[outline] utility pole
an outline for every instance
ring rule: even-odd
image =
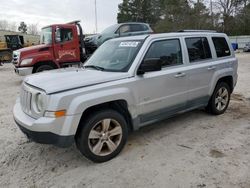
[[[210,7],[211,15],[211,19],[212,27],[214,27],[214,23],[213,12],[213,4],[212,0],[210,0]]]
[[[96,0],[94,0],[95,2],[95,31],[97,34],[98,30],[98,26],[97,23],[98,25],[97,20],[97,4]]]

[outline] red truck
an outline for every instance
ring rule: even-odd
[[[82,29],[79,21],[75,21],[70,23],[64,24],[57,24],[44,27],[41,32],[40,45],[24,48],[13,52],[13,58],[12,62],[15,67],[15,72],[19,75],[23,76],[47,70],[55,69],[69,66],[74,65],[78,65],[86,60],[88,55],[85,50],[84,37]]]

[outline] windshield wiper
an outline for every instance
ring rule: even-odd
[[[83,67],[86,68],[92,68],[97,70],[104,71],[106,69],[104,68],[99,66],[93,65],[87,65]]]

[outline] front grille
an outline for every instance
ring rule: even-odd
[[[22,87],[20,94],[20,100],[22,108],[22,109],[27,115],[31,115],[32,111],[31,113],[31,105],[32,93],[31,93],[23,88]]]

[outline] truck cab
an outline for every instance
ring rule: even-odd
[[[50,70],[77,64],[86,60],[85,47],[83,41],[84,37],[82,31],[79,21],[69,23],[65,24],[59,24],[47,26],[42,29],[41,33],[40,44],[36,46],[29,47],[17,50],[13,52],[13,63],[15,67],[15,71],[19,76],[25,76],[34,73],[41,72],[46,70]]]

